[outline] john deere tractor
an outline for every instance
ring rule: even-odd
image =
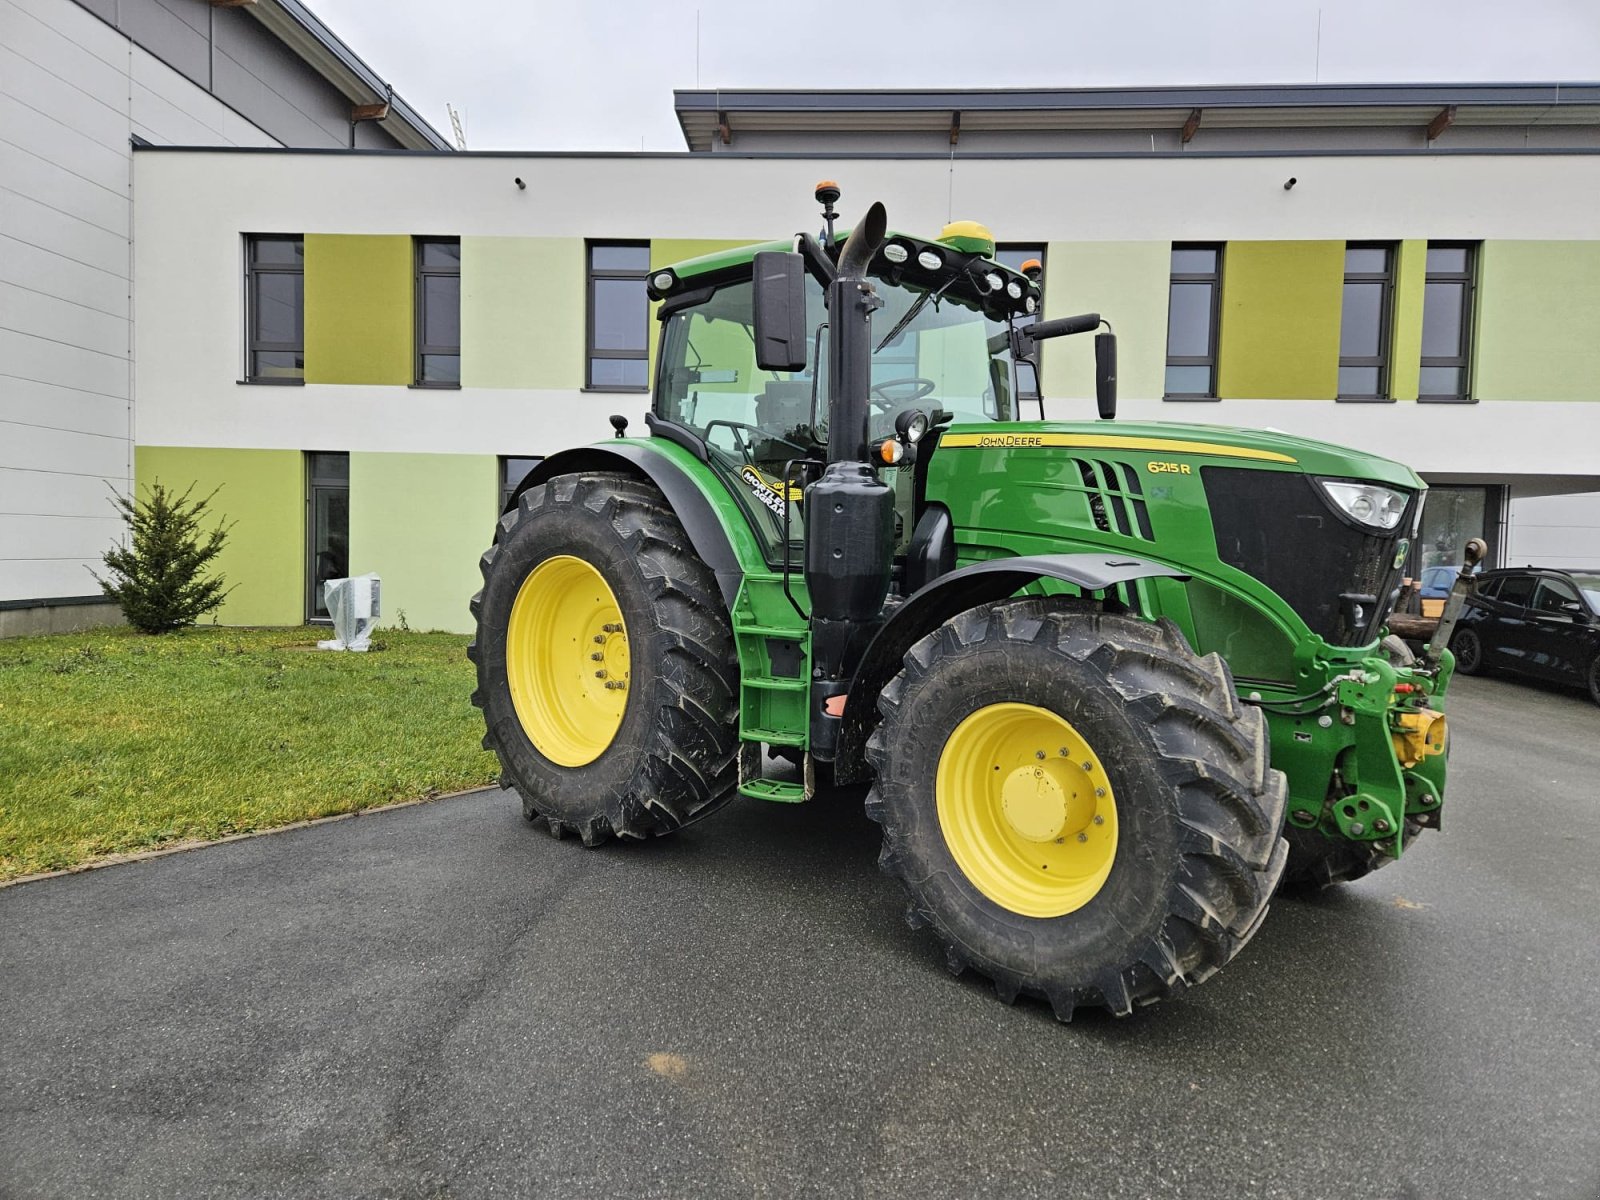
[[[881,864],[909,893],[908,921],[942,940],[951,969],[981,971],[1002,1000],[1039,995],[1065,1020],[1081,1005],[1123,1014],[1208,978],[1255,933],[1282,878],[1314,886],[1355,878],[1398,857],[1418,831],[1438,824],[1445,779],[1443,699],[1454,663],[1446,650],[1415,661],[1385,648],[1385,623],[1426,489],[1413,470],[1381,458],[1278,433],[1178,424],[1115,424],[1115,337],[1097,313],[1041,321],[1041,273],[1001,266],[986,229],[961,221],[931,240],[890,231],[875,203],[845,239],[834,233],[836,187],[822,185],[823,231],[691,260],[649,277],[660,323],[648,437],[629,437],[619,416],[614,440],[549,456],[523,481],[483,559],[473,650],[486,738],[530,820],[589,845],[672,833],[740,796],[780,803],[808,801],[819,786],[870,781],[866,812],[882,826]],[[1021,420],[1018,392],[1046,338],[1094,334],[1099,420]]]

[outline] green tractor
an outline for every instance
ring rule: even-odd
[[[473,657],[486,737],[529,820],[589,845],[672,833],[740,796],[782,803],[808,801],[819,787],[870,780],[866,812],[883,827],[881,863],[909,892],[908,922],[938,935],[952,971],[981,971],[1001,999],[1042,996],[1064,1021],[1081,1005],[1123,1014],[1202,981],[1228,962],[1258,929],[1280,879],[1316,886],[1354,878],[1397,858],[1418,830],[1438,826],[1445,776],[1443,700],[1454,662],[1442,648],[1417,661],[1386,646],[1385,624],[1426,488],[1414,471],[1382,458],[1277,433],[1174,424],[1114,424],[1116,340],[1098,314],[1040,321],[1040,271],[1002,267],[986,229],[961,221],[933,241],[889,231],[876,203],[845,240],[833,233],[837,187],[822,185],[824,231],[694,259],[649,277],[661,324],[648,437],[625,437],[551,455],[519,487],[483,560]],[[1094,332],[1099,421],[1020,420],[1018,379],[1043,339]],[[769,754],[798,768],[764,771]]]

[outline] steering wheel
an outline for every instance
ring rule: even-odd
[[[931,394],[938,386],[936,381],[923,377],[905,377],[883,381],[870,387],[870,392],[886,407],[890,407],[913,403]],[[899,396],[889,396],[886,390],[897,387],[909,387],[913,389],[909,395]]]

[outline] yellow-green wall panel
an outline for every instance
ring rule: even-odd
[[[216,565],[231,590],[216,617],[220,623],[232,625],[300,625],[304,619],[305,493],[303,456],[295,451],[138,446],[135,452],[136,481],[141,487],[155,481],[181,492],[192,484],[197,498],[219,487],[210,514],[223,514],[233,526]]]
[[[382,579],[382,625],[398,626],[401,612],[411,629],[470,632],[473,627],[467,605],[481,584],[478,557],[491,542],[498,508],[498,465],[495,456],[483,455],[350,453],[350,573],[377,573]]]
[[[1481,248],[1473,394],[1482,400],[1600,400],[1600,241],[1485,241]]]
[[[1419,392],[1423,310],[1426,268],[1426,240],[1404,240],[1399,245],[1395,274],[1390,351],[1390,396],[1396,400],[1415,400]]]
[[[1224,253],[1218,358],[1218,388],[1220,397],[1335,399],[1337,391],[1344,243],[1309,241],[1228,242]]]
[[[414,382],[413,337],[414,264],[412,242],[409,236],[308,234],[304,237],[305,255],[304,303],[305,377],[309,383],[364,384],[409,384]]]
[[[577,389],[584,385],[586,264],[583,239],[516,237],[462,237],[461,242],[462,270],[461,316],[462,380],[463,387]]]
[[[1094,310],[1110,322],[1118,337],[1119,396],[1130,399],[1159,399],[1164,389],[1167,314],[1171,251],[1167,242],[1100,242],[1092,243],[1049,243],[1046,251],[1044,284],[1046,317],[1055,318]],[[1093,406],[1052,404],[1052,399],[1091,400],[1095,393],[1093,336],[1081,335],[1041,343],[1046,414],[1053,418],[1089,419],[1094,414]]]

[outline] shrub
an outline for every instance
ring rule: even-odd
[[[193,484],[180,495],[155,481],[145,487],[143,499],[118,495],[113,500],[130,532],[132,544],[107,551],[102,559],[113,576],[110,580],[94,575],[106,595],[117,601],[130,625],[144,633],[158,634],[194,624],[198,617],[219,607],[229,591],[221,574],[205,576],[207,565],[221,552],[232,525],[220,523],[206,532],[200,526],[216,491],[201,499],[191,499]]]

